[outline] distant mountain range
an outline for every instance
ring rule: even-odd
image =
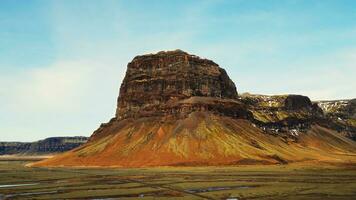
[[[9,155],[14,154],[31,155],[52,154],[67,151],[77,147],[87,142],[88,138],[86,137],[78,136],[76,137],[52,137],[41,140],[34,142],[0,142],[0,155]]]

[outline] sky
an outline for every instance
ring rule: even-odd
[[[114,116],[119,87],[125,74],[127,64],[134,56],[166,50],[181,49],[189,53],[213,60],[226,70],[236,85],[239,93],[247,92],[262,94],[301,94],[309,96],[313,100],[341,99],[356,98],[356,1],[352,0],[195,0],[188,1],[174,0],[165,1],[157,0],[144,1],[132,0],[113,1],[103,0],[37,0],[0,0],[0,141],[33,141],[53,136],[90,136],[94,130]]]

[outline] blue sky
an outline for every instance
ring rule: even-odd
[[[0,92],[0,141],[31,141],[51,136],[90,135],[102,122],[106,122],[114,115],[118,90],[126,69],[126,65],[135,55],[167,50],[179,49],[213,60],[226,69],[237,86],[240,93],[245,92],[265,94],[279,94],[294,93],[308,95],[314,100],[356,98],[356,1],[329,0],[292,0],[288,1],[252,0],[235,0],[149,1],[85,1],[75,0],[41,1],[1,0],[0,5]]]

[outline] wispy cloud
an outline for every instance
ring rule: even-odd
[[[47,67],[41,68],[37,68],[21,73],[13,74],[5,78],[0,75],[0,84],[10,86],[0,91],[2,97],[0,101],[3,108],[0,117],[4,123],[2,127],[2,140],[6,139],[9,140],[21,137],[21,140],[31,140],[38,139],[49,136],[82,135],[89,135],[100,123],[108,120],[114,113],[119,82],[123,77],[122,68],[116,68],[112,66],[104,66],[108,63],[103,63],[90,60],[81,60],[77,61],[59,61]]]

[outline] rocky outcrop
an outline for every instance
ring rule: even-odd
[[[348,114],[350,117],[351,118],[356,119],[356,99],[352,99],[351,101],[350,99],[345,109]]]
[[[325,121],[324,126],[328,127],[332,129],[336,130],[342,134],[356,141],[356,99],[351,99],[353,100],[340,100],[324,101],[320,101],[316,102],[322,110],[325,118],[324,123]]]
[[[43,154],[47,154],[58,153],[68,151],[77,147],[87,142],[88,138],[86,137],[52,137],[46,139],[34,142],[0,142],[0,155],[23,154],[36,154],[34,155]]]
[[[132,117],[136,118],[146,116],[161,116],[169,114],[187,114],[194,111],[201,110],[208,110],[223,111],[219,107],[225,107],[225,105],[234,103],[231,100],[237,99],[237,91],[235,85],[228,76],[225,70],[221,68],[213,61],[189,54],[180,50],[161,52],[155,54],[150,54],[135,57],[128,65],[126,75],[121,85],[117,108],[116,117],[120,120]],[[207,98],[193,99],[192,97],[212,97],[215,99]],[[206,100],[210,102],[214,101],[214,103],[205,104]],[[229,98],[229,102],[224,100]],[[216,108],[213,106],[219,104]]]
[[[286,110],[294,110],[307,109],[311,109],[312,107],[312,103],[310,99],[308,97],[300,95],[288,95],[285,100],[284,102]]]
[[[248,105],[248,109],[252,114],[252,118],[250,120],[256,126],[263,130],[266,134],[270,134],[282,137],[289,141],[296,141],[299,134],[307,132],[311,128],[312,124],[316,123],[323,115],[321,110],[317,104],[311,102],[311,101],[308,97],[300,95],[278,95],[272,96],[251,94],[245,93],[240,96],[240,100],[245,104]]]

